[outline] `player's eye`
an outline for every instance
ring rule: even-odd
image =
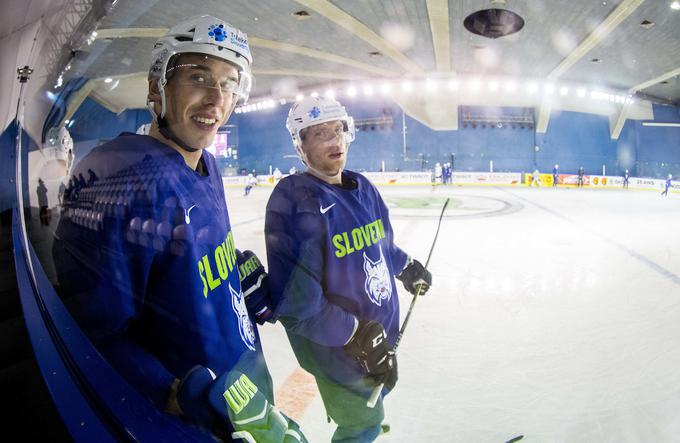
[[[198,84],[202,84],[200,85],[206,84],[206,79],[204,75],[200,74],[193,74],[190,76],[190,80],[195,83]]]

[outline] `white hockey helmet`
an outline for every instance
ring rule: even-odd
[[[339,121],[343,122],[344,130],[344,140],[347,145],[355,140],[355,128],[353,118],[348,115],[344,106],[334,99],[321,97],[322,96],[314,97],[309,96],[293,104],[289,112],[287,119],[286,126],[291,136],[294,145],[299,151],[301,144],[300,131],[308,127],[319,124],[334,121]]]
[[[235,94],[237,98],[234,105],[247,101],[252,85],[251,66],[252,58],[248,43],[247,35],[224,21],[208,15],[203,15],[190,18],[172,27],[164,36],[157,40],[152,51],[152,59],[148,75],[148,79],[158,79],[161,98],[161,111],[160,118],[164,117],[165,111],[165,102],[164,87],[167,83],[166,73],[170,62],[176,54],[193,53],[202,54],[223,60],[235,66],[239,72],[239,79],[238,88]],[[153,103],[149,106],[153,114]]]

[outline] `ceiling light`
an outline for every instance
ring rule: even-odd
[[[568,94],[568,88],[564,86],[560,88],[560,91],[559,91],[562,96],[564,96]]]
[[[436,84],[433,80],[429,79],[427,79],[426,82],[426,90],[429,92],[433,92],[437,89],[437,85]]]
[[[335,91],[332,89],[327,89],[324,94],[326,98],[334,98],[335,96]]]
[[[347,94],[349,97],[353,97],[357,95],[357,91],[355,87],[353,86],[349,86],[347,90]]]
[[[304,97],[304,95],[302,94],[297,94],[295,98],[296,101],[301,101]]]
[[[680,10],[680,1],[673,1],[670,6],[671,9],[676,10]]]
[[[104,82],[106,83],[110,83],[114,80],[112,78],[108,77],[104,79]]]
[[[318,92],[315,91],[311,93],[310,96],[316,98],[319,96]]]

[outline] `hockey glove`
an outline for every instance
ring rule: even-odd
[[[246,306],[248,310],[255,318],[256,322],[260,325],[267,321],[272,319],[273,315],[268,285],[268,276],[263,266],[257,257],[252,251],[248,250],[242,252],[236,251],[241,286],[245,299]]]
[[[220,424],[230,423],[235,432],[231,434],[231,439],[240,439],[246,442],[269,443],[291,443],[308,442],[296,423],[275,408],[258,389],[256,385],[244,374],[234,372],[224,373],[218,379],[208,367],[194,366],[179,384],[177,398],[183,415],[187,420],[208,430],[221,429]]]
[[[418,294],[423,295],[428,291],[432,281],[432,275],[419,261],[411,259],[405,267],[401,274],[395,277],[402,281],[406,290],[414,295]]]
[[[389,373],[394,364],[394,354],[390,352],[386,334],[382,325],[376,321],[372,320],[359,320],[359,324],[356,331],[349,341],[344,347],[345,352],[356,359],[359,364],[369,377],[382,380],[385,375]]]
[[[394,387],[398,379],[398,368],[396,355],[394,351],[390,350],[388,358],[392,359],[392,365],[388,372],[382,376],[374,379],[376,385],[383,383],[385,388],[390,392]]]

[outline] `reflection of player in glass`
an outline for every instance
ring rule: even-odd
[[[237,438],[260,442],[282,442],[287,432],[292,441],[304,440],[295,424],[274,408],[272,380],[265,364],[260,341],[247,309],[262,293],[266,275],[251,251],[236,251],[221,176],[214,157],[206,149],[239,102],[246,101],[251,88],[250,67],[252,61],[245,34],[217,18],[204,16],[191,18],[171,28],[154,46],[148,78],[148,106],[153,116],[148,135],[125,133],[95,149],[78,164],[76,175],[91,170],[91,186],[78,183],[83,189],[67,198],[58,231],[60,241],[55,244],[55,255],[69,259],[55,259],[64,294],[73,296],[76,316],[101,353],[133,386],[160,409],[207,429],[227,442]],[[267,314],[263,310],[256,319],[261,320]]]
[[[669,188],[671,187],[672,175],[673,174],[669,174],[667,179],[665,182],[664,186],[665,186],[664,190],[661,194],[662,196],[666,196],[667,198]]]
[[[578,177],[577,186],[579,187],[583,187],[584,183],[584,169],[581,165],[578,170]]]
[[[626,169],[623,175],[623,188],[626,189],[629,187],[629,173],[628,169]]]
[[[535,186],[539,187],[541,186],[540,177],[540,173],[538,169],[535,169],[532,174],[532,180],[530,186]]]
[[[371,442],[380,432],[384,415],[382,395],[374,409],[365,405],[374,387],[385,382],[384,396],[394,387],[397,377],[396,357],[392,351],[399,329],[399,305],[394,278],[395,274],[412,294],[421,282],[425,293],[431,282],[431,275],[424,267],[395,245],[388,210],[378,191],[363,175],[344,169],[350,144],[354,139],[354,122],[340,103],[331,98],[308,97],[294,104],[289,113],[287,126],[298,154],[307,168],[307,172],[282,179],[273,191],[267,206],[265,229],[272,298],[277,304],[275,311],[286,329],[292,347],[302,367],[314,375],[328,415],[338,424],[332,441]]]
[[[557,187],[559,179],[559,171],[558,173],[559,165],[557,164],[555,164],[553,170],[552,169],[553,183],[553,187]]]

